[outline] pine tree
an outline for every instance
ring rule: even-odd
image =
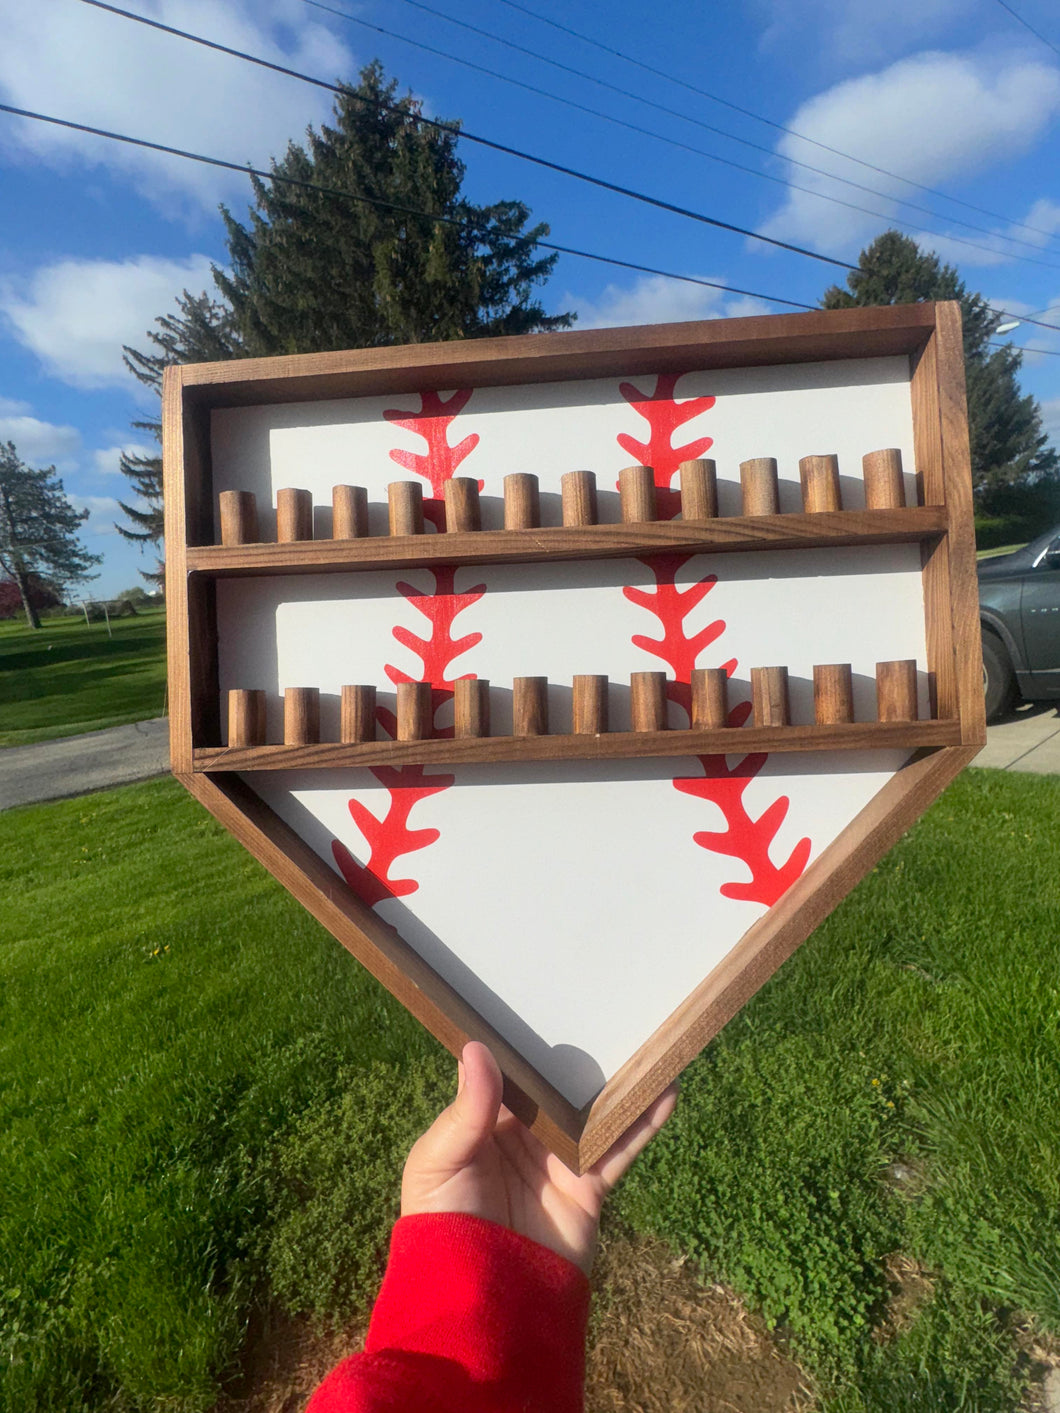
[[[175,313],[156,319],[149,353],[125,349],[126,364],[142,382],[160,391],[162,371],[167,364],[520,333],[569,327],[572,314],[547,315],[533,292],[551,274],[557,255],[538,256],[536,243],[549,233],[544,223],[528,229],[529,209],[517,200],[476,207],[460,195],[465,169],[456,155],[457,135],[418,122],[420,104],[410,96],[397,98],[397,87],[375,62],[362,70],[358,87],[344,87],[336,97],[334,125],[308,130],[305,146],[292,143],[271,171],[287,181],[252,179],[255,204],[245,226],[223,207],[230,266],[214,269],[215,295],[183,293]],[[159,544],[162,532],[161,460],[156,457],[124,456],[121,467],[147,508],[122,506],[133,525],[119,528],[128,539]],[[137,428],[159,434],[158,422],[139,422]]]
[[[77,511],[67,498],[53,468],[32,469],[19,459],[14,443],[0,444],[0,567],[17,586],[30,628],[39,629],[41,625],[34,601],[33,584],[43,578],[56,592],[70,583],[89,577],[88,570],[102,559],[87,552],[77,538],[77,529],[88,516],[88,511]]]
[[[137,379],[160,395],[164,368],[175,362],[203,362],[243,356],[242,346],[235,335],[229,309],[206,294],[193,295],[186,290],[177,299],[177,313],[156,318],[156,328],[146,334],[156,351],[140,352],[124,347],[124,362]],[[125,539],[145,545],[161,545],[164,529],[161,456],[122,452],[119,466],[141,500],[139,507],[118,501],[130,524],[115,527]],[[133,421],[133,427],[161,441],[161,422],[158,418]],[[160,559],[155,570],[141,572],[143,578],[160,589],[164,587],[164,567]]]
[[[973,487],[980,501],[1001,486],[1032,483],[1060,476],[1060,460],[1042,427],[1040,408],[1033,396],[1021,394],[1017,377],[1023,355],[1010,346],[991,348],[991,341],[1001,320],[978,293],[970,293],[952,266],[942,264],[936,254],[922,252],[913,240],[891,229],[860,253],[858,268],[847,276],[848,290],[834,285],[824,292],[822,306],[829,309],[940,300],[958,300],[962,313]]]

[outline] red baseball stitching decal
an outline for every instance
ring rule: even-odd
[[[616,437],[619,445],[641,465],[653,468],[659,519],[672,519],[680,510],[680,495],[670,488],[682,461],[698,458],[713,445],[713,438],[702,437],[675,448],[672,440],[678,428],[714,407],[716,399],[712,396],[692,398],[678,404],[674,396],[679,374],[662,374],[657,377],[653,393],[643,393],[631,383],[623,382],[618,386],[622,396],[649,425],[648,442],[641,442],[623,432]]]
[[[750,881],[724,883],[719,890],[724,897],[772,906],[805,869],[812,846],[808,838],[801,839],[783,865],[774,865],[768,851],[787,815],[790,801],[781,795],[755,820],[748,812],[743,798],[747,788],[764,766],[767,754],[747,754],[730,769],[724,756],[700,756],[704,777],[673,779],[676,790],[715,803],[723,814],[725,829],[695,832],[692,841],[706,850],[740,859],[750,871]],[[622,590],[627,600],[653,614],[662,628],[662,638],[633,635],[633,644],[664,662],[674,676],[667,693],[691,721],[691,673],[701,653],[726,630],[722,618],[689,635],[684,621],[714,587],[718,578],[710,573],[684,589],[677,587],[676,575],[693,556],[662,556],[640,560],[655,576],[655,592],[630,586]],[[672,518],[679,509],[679,496],[669,488],[681,461],[697,457],[712,445],[712,438],[700,438],[676,449],[672,445],[674,430],[715,405],[714,397],[692,398],[677,404],[674,398],[677,376],[659,375],[652,395],[645,395],[628,383],[619,385],[624,398],[650,425],[646,443],[619,433],[618,444],[654,469],[660,518]],[[736,704],[729,713],[730,726],[743,725],[751,711],[750,702]],[[730,678],[738,663],[734,657],[723,665]]]
[[[412,413],[398,409],[387,409],[382,413],[386,420],[421,437],[427,445],[426,452],[418,453],[398,448],[390,451],[390,459],[403,468],[412,471],[429,482],[432,496],[424,501],[424,515],[440,530],[444,529],[443,486],[456,472],[461,464],[477,446],[480,439],[478,433],[471,433],[454,446],[449,443],[449,430],[454,420],[466,406],[474,389],[456,390],[447,400],[436,390],[420,394],[420,410]],[[480,480],[477,486],[482,490],[484,482]]]
[[[332,841],[333,856],[348,885],[370,906],[417,891],[419,884],[414,878],[392,879],[390,871],[400,857],[432,845],[441,835],[437,828],[409,829],[409,815],[417,803],[454,785],[455,775],[432,773],[419,765],[373,768],[371,774],[389,792],[390,804],[381,819],[354,798],[347,806],[370,851],[367,863],[362,866],[339,840]],[[444,566],[426,571],[434,581],[433,590],[422,590],[403,580],[396,585],[405,600],[428,620],[429,633],[422,638],[399,624],[392,629],[394,638],[421,660],[415,677],[393,664],[385,665],[386,676],[394,683],[417,681],[431,683],[433,735],[452,736],[452,726],[437,727],[437,715],[452,700],[454,677],[449,675],[453,661],[479,643],[482,635],[476,631],[455,639],[451,630],[457,616],[483,597],[484,583],[462,592],[455,591],[456,566]],[[424,501],[424,513],[440,531],[444,528],[443,485],[478,444],[478,434],[470,434],[453,447],[448,440],[451,424],[470,399],[473,389],[455,391],[447,401],[435,392],[421,394],[418,414],[388,408],[385,419],[422,437],[428,448],[424,454],[397,449],[390,452],[391,460],[429,481],[433,498]],[[396,736],[396,716],[385,708],[377,709],[377,719],[391,737]]]

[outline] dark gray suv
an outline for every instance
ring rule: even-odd
[[[1060,698],[1060,525],[1016,552],[981,561],[978,565],[980,616],[983,635],[984,684],[987,720],[994,720],[1008,710],[1019,695],[1029,700]]]

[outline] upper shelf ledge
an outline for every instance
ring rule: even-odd
[[[920,541],[947,533],[948,513],[944,506],[922,506],[893,509],[805,512],[683,520],[379,536],[342,540],[299,540],[287,542],[187,547],[187,571],[227,577],[374,570],[452,563],[508,563],[619,557],[681,552],[729,552],[749,550],[807,548]]]

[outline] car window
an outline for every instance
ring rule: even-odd
[[[1048,569],[1053,570],[1060,569],[1060,535],[1048,544],[1035,561],[1034,569]]]

